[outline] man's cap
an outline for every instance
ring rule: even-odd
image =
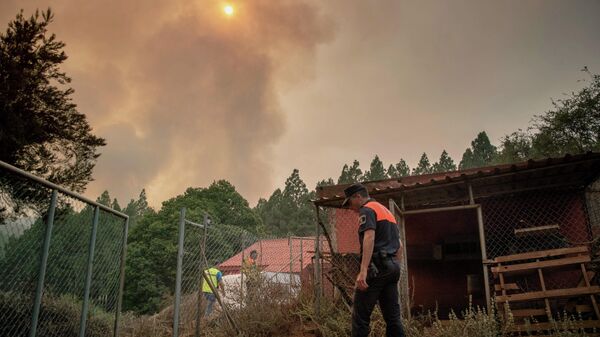
[[[346,207],[348,203],[350,198],[356,193],[361,191],[365,191],[367,190],[365,186],[359,183],[357,183],[348,187],[344,190],[345,198],[342,204],[342,207]]]

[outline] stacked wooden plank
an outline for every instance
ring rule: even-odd
[[[592,282],[594,274],[586,269],[591,259],[587,246],[573,247],[531,252],[498,257],[493,260],[491,269],[495,282],[494,286],[496,302],[500,308],[507,310],[511,306],[511,311],[516,323],[513,330],[522,331],[527,328],[534,331],[551,329],[553,325],[554,314],[560,314],[567,309],[567,304],[579,312],[588,312],[596,319],[575,322],[577,328],[591,328],[600,327],[600,314],[596,297],[600,292],[600,287]],[[581,274],[581,282],[562,288],[547,289],[547,277],[550,273],[570,270]],[[524,290],[518,285],[523,278],[534,279],[539,283],[535,290]],[[525,324],[525,318],[532,318],[536,321],[548,321],[534,324]],[[562,307],[551,306],[551,301],[556,304],[563,303]],[[541,302],[543,305],[535,306]],[[590,304],[581,304],[585,302]]]

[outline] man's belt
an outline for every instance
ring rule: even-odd
[[[396,254],[397,253],[390,253],[383,251],[377,251],[379,252],[374,252],[372,258],[374,260],[378,260],[376,259],[382,260],[395,258]]]
[[[368,276],[372,277],[376,277],[382,272],[386,271],[393,267],[393,260],[395,257],[395,253],[391,254],[384,251],[377,251],[379,252],[374,252],[371,260],[369,266]]]

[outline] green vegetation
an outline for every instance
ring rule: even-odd
[[[79,325],[82,305],[81,301],[71,295],[64,295],[58,296],[46,294],[42,302],[40,320],[38,324],[37,336],[42,337],[58,336],[65,337],[79,337]],[[23,305],[25,303],[31,303],[32,299],[19,293],[0,291],[0,308],[2,308],[2,315],[0,315],[0,336],[24,337],[28,336],[29,329],[31,322],[31,308]],[[114,314],[109,314],[100,308],[90,305],[86,328],[86,337],[103,337],[112,335],[114,320]]]
[[[188,188],[184,194],[165,201],[160,211],[142,210],[143,215],[130,232],[126,270],[127,281],[125,290],[124,305],[125,310],[132,310],[138,313],[154,313],[160,309],[164,301],[174,290],[176,266],[178,220],[181,207],[187,208],[186,218],[200,222],[206,212],[210,217],[212,222],[211,235],[220,238],[206,249],[210,252],[217,252],[221,255],[211,255],[211,259],[223,259],[239,253],[242,233],[255,233],[261,226],[261,220],[249,206],[248,202],[240,195],[230,183],[222,180],[213,183],[207,188]]]

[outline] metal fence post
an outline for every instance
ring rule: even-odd
[[[321,277],[322,279],[321,272],[322,274],[321,268],[320,245],[320,225],[319,227],[320,216],[319,207],[315,205],[316,209],[316,214],[317,218],[316,227],[315,253],[315,264],[314,268],[315,274],[315,311],[316,315],[320,315],[321,286]]]
[[[81,316],[80,319],[80,327],[79,336],[84,337],[85,335],[86,324],[89,302],[89,298],[93,268],[93,264],[98,222],[99,216],[99,208],[97,205],[94,209],[94,214],[93,216],[92,229],[88,249],[88,259],[86,276],[84,289],[84,293]]]
[[[302,285],[302,274],[304,265],[303,256],[303,239],[300,239],[300,260],[299,277],[300,282]]]
[[[179,315],[181,296],[182,269],[183,257],[184,240],[185,222],[185,217],[186,209],[182,208],[180,212],[179,226],[178,237],[178,245],[177,264],[176,277],[175,300],[174,306],[173,329],[173,336],[178,337],[179,321]]]
[[[129,222],[129,218],[126,218],[123,232],[122,243],[122,248],[120,264],[119,287],[117,298],[117,304],[115,316],[114,334],[113,332],[114,337],[119,337],[119,327],[120,313],[122,309],[122,299],[124,290],[125,276],[125,268],[127,247],[127,243]]]
[[[206,239],[208,223],[208,214],[205,213],[203,220],[203,236],[201,245],[200,249],[202,256],[199,263],[200,275],[202,275],[205,269],[209,268],[208,261],[206,261]],[[197,313],[196,322],[195,337],[200,337],[200,327],[202,315],[201,311],[202,307],[203,293],[203,277],[200,277],[199,284],[197,303]]]
[[[55,188],[52,192],[50,205],[47,217],[46,229],[40,261],[40,265],[33,309],[31,328],[29,335],[31,337],[35,337],[36,335],[39,316],[43,292],[44,283],[46,271],[50,245],[52,229],[54,221],[58,193]]]
[[[245,231],[243,231],[241,237],[242,258],[242,259],[240,267],[240,303],[243,304],[244,302],[244,273],[245,275],[244,265],[246,260],[245,257],[245,249],[246,251],[245,242]]]
[[[293,265],[293,248],[292,246],[293,244],[291,235],[288,236],[288,241],[290,253],[290,265],[289,284],[289,289],[291,295],[292,293],[292,285]]]
[[[487,305],[488,313],[491,312],[491,298],[490,289],[489,274],[487,260],[487,250],[485,240],[486,240],[484,223],[483,222],[482,207],[479,205],[476,210],[477,214],[480,244],[482,259],[484,281],[486,301]]]

